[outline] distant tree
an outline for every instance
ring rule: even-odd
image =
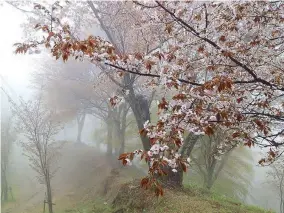
[[[13,143],[16,141],[17,135],[13,128],[12,123],[12,117],[10,117],[5,119],[1,118],[1,200],[3,201],[7,201],[8,197],[9,189],[11,189],[11,186],[8,180],[9,164],[9,158],[11,151]]]
[[[224,147],[223,153],[224,154],[220,155],[220,145],[224,143],[222,140],[224,136],[224,132],[220,131],[215,131],[215,133],[209,136],[203,136],[199,138],[199,143],[195,146],[196,150],[191,156],[192,160],[199,170],[202,175],[203,175],[204,185],[205,188],[210,189],[213,185],[214,182],[223,168],[227,161],[231,153],[235,146]]]
[[[280,213],[284,213],[284,159],[282,156],[282,159],[278,161],[278,162],[271,165],[271,169],[273,169],[268,172],[268,176],[271,181],[272,185],[273,185],[274,189],[276,189],[279,194],[279,200],[280,204],[279,209],[280,209]]]
[[[212,135],[208,136],[203,136],[199,137],[191,155],[191,159],[193,163],[193,167],[202,178],[204,188],[211,189],[216,184],[220,183],[224,185],[224,187],[218,185],[219,190],[221,189],[222,193],[228,194],[232,197],[243,198],[247,195],[247,189],[249,185],[250,181],[250,177],[253,175],[251,165],[252,158],[250,154],[250,150],[246,150],[245,147],[236,147],[236,145],[224,145],[220,148],[220,144],[225,144],[223,141],[226,133],[219,130]],[[225,189],[227,186],[228,190]]]
[[[57,64],[48,61],[39,63],[40,69],[33,73],[33,81],[32,83],[35,88],[41,90],[43,84],[44,86],[44,98],[48,103],[48,108],[56,108],[58,111],[59,120],[67,122],[75,119],[77,123],[77,135],[76,142],[81,143],[81,139],[82,131],[84,126],[86,115],[89,114],[90,108],[94,107],[89,104],[93,101],[92,97],[93,93],[93,85],[91,81],[94,78],[90,72],[87,71],[90,69],[90,64],[86,63],[79,64],[73,61],[66,63]]]
[[[48,205],[49,209],[49,213],[53,213],[52,195],[51,180],[55,173],[57,169],[54,164],[54,163],[59,155],[59,148],[63,145],[54,142],[53,138],[58,132],[60,128],[60,125],[58,121],[56,121],[56,115],[54,111],[48,110],[46,109],[45,104],[42,99],[42,95],[41,94],[35,98],[35,100],[25,102],[22,98],[19,104],[10,99],[12,111],[15,113],[17,120],[17,128],[25,137],[24,141],[21,143],[24,150],[24,155],[27,156],[30,163],[31,168],[34,169],[38,176],[37,177],[40,183],[46,185],[46,190],[47,200],[45,201]]]
[[[249,189],[251,185],[254,176],[252,151],[246,147],[241,146],[233,149],[226,162],[223,168],[220,172],[212,187],[212,190],[224,195],[244,202],[249,195]]]

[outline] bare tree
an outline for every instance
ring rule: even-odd
[[[280,213],[284,213],[284,165],[282,160],[282,164],[280,160],[280,162],[275,163],[271,165],[272,170],[268,172],[268,175],[272,181],[271,182],[277,191],[278,191],[279,195],[280,207],[279,205]]]
[[[17,120],[17,129],[25,136],[25,140],[21,142],[22,146],[24,150],[24,155],[27,156],[30,162],[30,166],[36,171],[38,179],[41,184],[45,184],[46,188],[46,192],[47,198],[44,202],[48,204],[49,209],[49,213],[53,213],[52,202],[52,196],[51,179],[54,175],[57,169],[54,166],[54,162],[59,155],[59,149],[61,145],[54,142],[53,137],[58,133],[60,125],[58,121],[55,121],[55,112],[46,109],[44,102],[42,100],[42,95],[38,95],[35,100],[29,101],[25,101],[21,99],[19,105],[10,98],[9,97],[11,103],[12,107],[11,107],[16,116]]]

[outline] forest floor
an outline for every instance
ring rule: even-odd
[[[119,165],[116,159],[111,160],[100,154],[93,148],[86,145],[71,144],[67,143],[64,148],[62,154],[61,159],[58,164],[59,169],[52,182],[54,209],[54,213],[136,213],[144,212],[151,213],[192,213],[261,213],[268,212],[252,206],[247,206],[242,204],[222,197],[199,188],[189,186],[179,190],[165,190],[165,196],[156,198],[153,193],[148,190],[143,190],[139,187],[139,183],[138,179],[144,175],[143,172],[135,167],[123,167]],[[33,181],[34,186],[27,187],[19,192],[15,202],[10,202],[2,205],[2,213],[38,213],[43,212],[43,205],[44,189],[42,185],[38,185]],[[25,181],[17,187],[23,189],[27,182]]]

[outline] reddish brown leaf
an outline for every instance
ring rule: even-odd
[[[66,62],[68,59],[68,54],[64,53],[62,56],[64,62]]]
[[[269,155],[273,158],[277,157],[276,156],[276,153],[271,149],[270,148]]]
[[[172,97],[174,98],[171,99],[176,100],[182,100],[186,99],[187,96],[186,95],[181,93],[182,94],[178,94]]]
[[[140,130],[139,133],[140,135],[145,136],[146,136],[148,131],[144,128]]]
[[[201,46],[198,48],[198,52],[203,53],[204,52],[204,48],[205,47]]]
[[[143,58],[141,54],[139,53],[135,53],[134,57],[138,60],[142,60]]]
[[[142,188],[146,188],[144,187],[147,186],[149,182],[149,178],[147,177],[146,177],[142,179],[140,183]]]
[[[219,39],[219,41],[224,42],[226,41],[226,38],[223,34]]]
[[[250,149],[252,145],[252,141],[250,140],[246,142],[245,141],[244,145],[249,147]]]
[[[158,109],[162,109],[161,110],[169,108],[167,107],[168,105],[168,103],[164,97],[163,96],[162,100],[158,105]]]
[[[241,134],[240,132],[234,132],[232,135],[233,138],[239,137]]]
[[[118,160],[121,160],[127,158],[128,154],[129,153],[123,153],[119,156]]]
[[[129,159],[132,161],[134,157],[134,153],[130,153]]]
[[[87,50],[87,46],[85,44],[81,44],[80,47],[81,51],[85,53]]]
[[[244,99],[242,97],[237,99],[237,103],[239,103]]]
[[[261,165],[262,165],[267,161],[263,158],[257,162]]]
[[[228,51],[222,51],[222,55],[226,57],[232,57],[233,55],[233,53]]]
[[[127,160],[125,159],[123,159],[122,162],[124,166],[127,164]]]
[[[264,128],[264,125],[260,120],[256,119],[254,121],[261,130]]]
[[[207,67],[207,70],[213,71],[216,70],[216,66],[210,65]]]
[[[205,134],[209,135],[209,136],[214,134],[214,131],[212,127],[208,126],[207,126],[204,131],[205,133]]]
[[[187,168],[185,164],[183,163],[181,163],[181,167],[184,173],[185,172],[187,171]]]
[[[260,20],[261,20],[259,16],[257,16],[254,18],[254,22],[260,22]]]

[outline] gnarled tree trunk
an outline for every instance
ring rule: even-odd
[[[163,170],[168,174],[160,179],[162,180],[162,184],[166,187],[171,188],[175,188],[182,187],[183,179],[183,172],[181,168],[178,168],[176,173],[171,170],[173,169],[168,166],[165,168],[164,166]]]

